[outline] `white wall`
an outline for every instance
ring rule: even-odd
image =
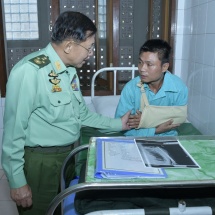
[[[215,115],[214,111],[215,107],[215,0],[178,0],[178,8],[177,31],[175,45],[175,63],[174,68],[175,74],[181,77],[186,83],[189,89],[188,120],[204,134],[213,135],[215,132]]]

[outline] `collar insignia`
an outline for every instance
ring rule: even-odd
[[[59,61],[56,61],[55,64],[57,70],[60,70],[61,69],[61,65]]]

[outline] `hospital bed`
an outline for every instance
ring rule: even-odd
[[[110,67],[101,69],[96,72],[92,78],[91,89],[91,97],[84,97],[86,104],[90,110],[113,118],[120,96],[121,95],[117,95],[117,84],[121,74],[126,73],[131,79],[135,77],[137,71],[137,67],[134,66],[130,67]],[[91,137],[112,136],[120,136],[124,135],[120,132],[105,132],[101,130],[87,127],[82,127],[81,132],[80,140],[78,142],[77,147],[67,158],[64,163],[62,168],[61,179],[61,195],[62,200],[65,199],[62,204],[62,210],[65,215],[76,214],[74,207],[74,200],[75,194],[69,195],[69,192],[65,192],[66,188],[64,178],[64,171],[69,160],[74,156],[76,157],[76,168],[77,176],[79,176],[81,167],[87,156],[88,145]],[[107,72],[112,73],[113,81],[112,94],[104,96],[97,96],[95,90],[97,83],[97,76],[107,77]],[[178,129],[179,136],[186,135],[199,135],[201,134],[191,123],[187,122],[181,125]],[[78,177],[71,182],[70,186],[75,187],[80,186],[76,183],[78,183]],[[81,188],[78,187],[75,193],[85,189],[87,187]],[[137,215],[140,211],[136,210],[134,211],[130,211],[130,214],[135,214],[137,211]],[[50,215],[54,212],[50,209],[47,215]],[[96,189],[93,184],[89,189]],[[122,212],[118,211],[116,213],[112,211],[115,214],[119,214]],[[111,212],[109,211],[103,214],[111,214]],[[94,212],[97,214],[99,212]]]
[[[52,202],[48,210],[47,215],[52,215],[56,207],[64,198],[68,202],[64,206],[65,214],[76,214],[73,210],[72,206],[73,206],[74,193],[80,193],[85,192],[83,196],[89,201],[88,197],[84,195],[90,192],[91,192],[91,201],[94,200],[98,202],[97,195],[101,189],[105,195],[118,195],[119,190],[128,190],[127,195],[132,198],[135,192],[141,192],[148,197],[153,197],[151,202],[146,201],[148,207],[144,207],[141,209],[119,209],[110,210],[111,206],[109,204],[109,210],[98,210],[101,205],[97,205],[97,210],[84,213],[88,215],[118,215],[123,214],[138,215],[136,214],[155,215],[215,215],[215,209],[214,193],[215,189],[215,155],[215,136],[192,135],[190,136],[166,137],[156,137],[146,138],[149,140],[179,140],[183,146],[192,156],[201,168],[187,169],[189,168],[175,169],[165,169],[168,177],[163,179],[152,179],[144,178],[124,180],[104,179],[95,179],[94,176],[96,153],[95,145],[96,139],[95,137],[91,138],[88,145],[83,145],[78,147],[72,151],[69,157],[72,157],[83,150],[87,149],[88,153],[87,162],[87,167],[84,180],[80,183],[71,183],[70,187],[63,190]],[[167,200],[167,204],[162,200]],[[92,199],[92,194],[95,195]]]

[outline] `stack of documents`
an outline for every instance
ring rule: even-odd
[[[96,164],[95,177],[98,178],[121,179],[124,178],[164,178],[168,177],[164,169],[165,168],[200,168],[199,166],[189,153],[182,146],[179,141],[175,140],[161,141],[156,141],[144,139],[112,138],[96,138]]]
[[[98,178],[121,179],[124,178],[163,178],[167,177],[166,173],[163,168],[147,167],[143,159],[135,141],[133,140],[101,138],[98,138],[96,144],[96,166],[95,177]]]

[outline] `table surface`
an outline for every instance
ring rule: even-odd
[[[97,137],[92,137],[90,140],[88,152],[87,163],[86,175],[85,182],[94,183],[117,183],[136,184],[134,183],[152,186],[157,185],[171,186],[175,185],[179,186],[186,185],[195,186],[204,185],[215,185],[215,136],[193,135],[195,136],[161,137],[152,137],[146,139],[155,140],[178,140],[186,150],[187,150],[200,166],[202,168],[164,168],[167,174],[167,178],[154,178],[120,179],[98,179],[94,177],[95,170],[96,156],[96,149],[95,145]],[[136,137],[140,140],[142,138]],[[122,136],[118,138],[123,138]],[[134,139],[134,137],[131,138]]]

